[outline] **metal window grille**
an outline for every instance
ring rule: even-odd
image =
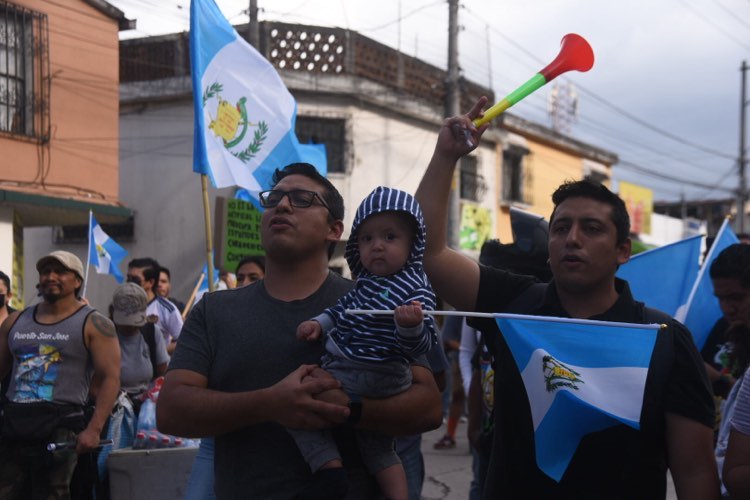
[[[39,138],[43,139],[49,137],[49,108],[48,104],[49,90],[48,30],[47,16],[0,0],[0,132]]]
[[[328,173],[342,173],[346,172],[346,144],[345,140],[346,134],[346,119],[325,118],[298,116],[296,122],[296,134],[301,144],[325,144],[327,157],[328,169]]]
[[[523,162],[524,154],[519,150],[514,148],[503,151],[503,164],[502,168],[503,176],[503,182],[502,186],[503,200],[509,202],[523,202]]]
[[[486,192],[487,188],[486,183],[483,176],[478,173],[478,161],[476,156],[463,156],[460,162],[460,184],[461,198],[463,199],[477,202],[482,200]]]

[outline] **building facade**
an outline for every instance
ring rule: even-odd
[[[118,32],[135,26],[120,11],[102,0],[82,0],[57,3],[38,0],[0,1],[0,152],[0,268],[12,277],[15,306],[23,305],[25,297],[33,296],[34,285],[25,286],[23,277],[35,279],[33,264],[40,254],[33,238],[25,235],[36,227],[86,223],[89,209],[94,210],[104,222],[127,219],[131,212],[119,202],[118,163]],[[49,249],[49,240],[38,249]]]

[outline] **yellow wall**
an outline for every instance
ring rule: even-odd
[[[13,4],[47,15],[49,31],[49,73],[51,78],[50,105],[51,138],[48,146],[42,147],[34,141],[0,133],[0,150],[4,159],[0,163],[0,181],[15,181],[32,184],[24,187],[38,188],[40,184],[40,172],[45,171],[45,183],[53,190],[63,185],[84,188],[110,200],[118,200],[118,132],[119,94],[118,23],[82,1],[49,2],[38,0],[11,0]]]
[[[524,198],[530,203],[526,205],[513,205],[519,208],[540,215],[548,220],[554,207],[551,198],[552,193],[566,180],[579,180],[583,178],[583,158],[578,155],[552,147],[535,139],[527,137],[527,146],[530,152],[524,159],[524,184],[523,188]],[[498,215],[496,230],[498,236],[503,243],[509,243],[513,241],[510,221],[509,205],[501,205]],[[497,176],[502,184],[502,166]],[[503,157],[500,152],[498,156]]]

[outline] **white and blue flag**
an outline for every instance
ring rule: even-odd
[[[619,268],[616,276],[628,282],[632,293],[636,300],[643,302],[650,307],[658,309],[674,316],[680,306],[686,303],[699,272],[702,236],[698,235],[680,241],[637,254]]]
[[[127,251],[114,241],[102,228],[92,214],[90,214],[89,237],[89,263],[95,267],[96,271],[100,274],[112,274],[118,283],[122,283],[124,279],[119,267],[120,263],[127,255]]]
[[[238,186],[248,190],[253,196],[270,186],[271,177],[275,169],[296,162],[311,162],[324,176],[326,172],[325,155],[321,158],[319,149],[300,144],[294,132],[297,108],[296,103],[272,65],[254,48],[241,37],[224,17],[213,0],[191,0],[190,36],[192,80],[195,114],[193,168],[195,172],[208,175],[216,188]]]
[[[711,265],[720,252],[729,246],[740,241],[729,226],[729,219],[725,219],[701,267],[697,278],[685,304],[674,317],[686,325],[692,334],[697,348],[702,349],[711,330],[717,321],[723,316],[718,301],[713,292],[713,286],[709,271]]]
[[[648,369],[660,325],[640,325],[621,323],[502,314],[496,316],[496,321],[510,349],[521,374],[529,401],[533,423],[537,465],[546,474],[557,481],[561,479],[581,440],[585,435],[623,423],[635,429],[640,429],[640,418]]]

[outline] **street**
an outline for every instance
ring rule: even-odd
[[[426,473],[422,493],[422,500],[466,500],[469,496],[469,490],[472,477],[472,462],[466,435],[466,423],[460,423],[456,435],[456,447],[452,449],[435,450],[432,445],[444,435],[445,426],[424,434],[422,442],[422,452],[424,457]],[[677,500],[672,482],[671,475],[668,475],[668,490],[666,500]]]

